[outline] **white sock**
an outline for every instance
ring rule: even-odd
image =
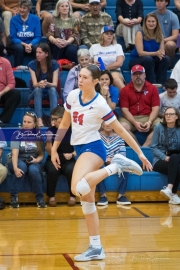
[[[111,164],[103,168],[107,171],[107,172],[109,176],[114,174],[118,172],[118,169],[116,164],[114,163],[112,164]]]
[[[101,247],[100,235],[95,235],[97,236],[89,236],[90,242],[90,243],[92,246]]]

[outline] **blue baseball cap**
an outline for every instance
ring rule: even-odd
[[[115,33],[115,31],[113,27],[111,26],[104,26],[101,30],[101,34],[103,34],[104,32],[113,31],[111,32]]]

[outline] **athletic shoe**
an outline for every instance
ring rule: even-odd
[[[88,249],[84,252],[81,254],[74,257],[74,260],[77,261],[83,261],[100,260],[105,259],[105,256],[103,248],[101,246],[100,248],[94,247],[91,245],[89,245]]]
[[[119,205],[129,205],[132,203],[125,197],[127,196],[121,196],[121,197],[117,199],[116,203]]]
[[[175,195],[172,195],[169,201],[170,204],[176,204],[174,205],[180,204],[180,196],[179,198],[177,194],[173,194]]]
[[[108,201],[106,196],[101,196],[98,202],[97,203],[98,206],[103,206],[108,204]]]
[[[127,172],[138,175],[142,175],[143,173],[142,168],[134,161],[127,158],[120,154],[116,154],[116,156],[115,154],[111,162],[112,163],[116,163],[118,167],[119,171],[118,173],[120,176],[121,172]]]
[[[10,203],[10,207],[13,208],[19,208],[18,197],[17,195],[11,195]]]
[[[161,189],[160,194],[166,198],[171,199],[172,192],[171,189],[167,188],[169,187],[164,186],[162,190]]]
[[[37,204],[38,208],[47,208],[47,206],[45,202],[43,201],[45,200],[40,200],[42,201],[38,201]]]

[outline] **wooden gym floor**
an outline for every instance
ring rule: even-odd
[[[4,210],[0,211],[0,270],[72,270],[141,270],[176,270],[180,269],[180,206],[159,203],[133,203],[129,208],[119,207],[115,204],[109,204],[107,208],[98,209],[100,220],[100,227],[101,239],[106,255],[106,259],[101,261],[84,262],[78,263],[73,261],[74,256],[86,250],[89,242],[84,218],[79,204],[71,208],[64,204],[59,204],[56,208],[38,209],[35,204],[29,205],[22,204],[19,209],[12,209],[7,206]]]

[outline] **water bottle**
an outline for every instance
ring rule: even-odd
[[[106,68],[103,62],[101,57],[98,57],[98,61],[100,64],[99,69],[100,67],[101,72],[102,71],[106,70]]]

